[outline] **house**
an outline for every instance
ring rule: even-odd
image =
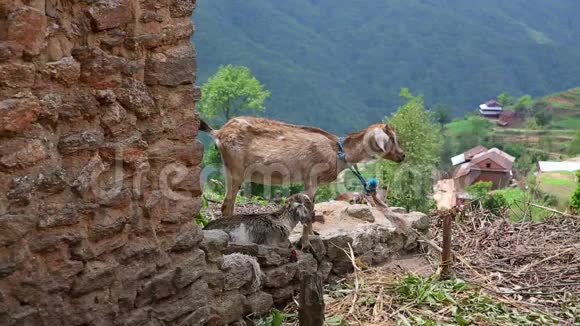
[[[479,106],[479,111],[481,115],[487,118],[491,118],[495,119],[499,118],[500,114],[502,113],[503,109],[499,103],[495,100],[491,100],[485,103],[484,103]]]
[[[558,161],[541,161],[537,163],[539,167],[539,172],[545,173],[546,172],[554,172],[567,171],[571,172],[580,171],[580,162],[570,161],[556,162]]]
[[[516,115],[515,111],[511,110],[504,110],[506,111],[502,111],[499,116],[499,120],[496,123],[500,126],[505,127],[511,124],[515,118],[517,116]]]
[[[503,188],[509,186],[513,177],[512,169],[515,158],[504,152],[496,148],[488,149],[481,145],[473,148],[455,157],[463,156],[463,161],[456,159],[455,162],[456,168],[453,174],[454,184],[455,189],[459,190],[479,181],[491,181],[493,184],[492,189]]]

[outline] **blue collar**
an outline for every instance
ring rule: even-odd
[[[346,160],[346,156],[345,154],[343,145],[345,137],[339,137],[338,140],[338,145],[339,149],[337,153],[337,158],[345,163],[347,163]]]

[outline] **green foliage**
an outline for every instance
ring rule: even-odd
[[[550,325],[555,321],[538,312],[525,314],[507,306],[495,299],[490,297],[458,278],[440,281],[434,277],[424,278],[407,273],[396,285],[395,290],[397,297],[405,307],[415,309],[405,309],[411,325],[439,325],[433,318],[432,311],[440,311],[444,309],[451,312],[455,325],[483,324],[488,325]]]
[[[448,136],[452,139],[455,144],[456,149],[456,153],[461,153],[478,145],[484,144],[488,141],[493,124],[489,120],[479,116],[470,116],[465,119],[458,119],[454,121],[446,126]]]
[[[451,122],[451,113],[449,107],[442,105],[437,105],[433,110],[433,119],[438,123],[443,125],[448,123]]]
[[[272,309],[272,311],[267,315],[258,320],[254,320],[254,325],[259,326],[280,326],[284,324],[282,323],[294,321],[298,318],[297,314],[285,314],[277,309]]]
[[[202,206],[200,210],[200,211],[196,217],[196,223],[202,227],[202,228],[206,226],[209,222],[205,215],[208,207],[208,201],[206,197],[204,196],[202,196]]]
[[[483,198],[481,202],[483,207],[491,212],[496,215],[500,215],[503,211],[509,207],[507,199],[500,193],[494,193],[487,195]]]
[[[514,97],[510,95],[506,92],[504,92],[500,94],[497,99],[498,103],[504,107],[510,106],[514,104]]]
[[[543,127],[549,125],[553,118],[553,114],[548,111],[549,110],[544,109],[540,109],[534,113],[534,117],[537,125]]]
[[[531,96],[529,95],[524,95],[519,98],[518,99],[514,107],[515,110],[521,112],[529,111],[533,106],[534,105],[534,101],[533,101]]]
[[[504,146],[504,151],[517,159],[523,156],[526,151],[526,150],[521,144],[515,143],[509,143]]]
[[[202,87],[202,97],[198,104],[198,110],[208,119],[217,119],[224,122],[243,113],[265,112],[264,101],[270,96],[270,92],[264,89],[264,85],[259,82],[252,74],[249,68],[241,66],[226,65],[228,66],[220,66],[218,70]]]
[[[574,137],[572,141],[569,143],[567,151],[568,151],[568,154],[572,155],[576,155],[580,154],[580,130],[576,132]]]
[[[576,189],[572,195],[570,199],[570,207],[576,211],[576,212],[580,212],[580,171],[577,171],[576,175],[577,181],[578,184]]]
[[[406,158],[402,165],[391,162],[381,161],[378,166],[382,173],[382,183],[390,185],[389,190],[390,201],[394,205],[400,205],[409,210],[415,210],[426,211],[432,207],[432,202],[425,199],[430,197],[432,189],[431,171],[439,163],[442,138],[439,126],[433,120],[430,112],[425,110],[422,96],[414,96],[408,89],[402,88],[400,96],[407,101],[387,121],[396,130],[401,146],[405,150]]]
[[[486,182],[482,181],[480,181],[471,185],[466,188],[467,191],[472,197],[477,198],[483,197],[490,191],[494,184],[490,181]]]
[[[550,215],[551,213],[540,208],[530,205],[531,203],[541,205],[546,205],[546,203],[537,198],[529,191],[525,191],[520,188],[506,188],[494,191],[494,194],[500,195],[504,197],[507,203],[505,207],[509,207],[509,212],[511,220],[518,221],[524,219],[537,221],[541,221]]]
[[[266,104],[269,116],[287,121],[319,126],[336,133],[346,133],[380,120],[388,107],[390,114],[400,103],[396,96],[402,86],[407,85],[422,92],[427,102],[448,104],[457,116],[506,89],[513,94],[548,94],[578,83],[580,68],[578,64],[579,42],[580,24],[574,24],[580,11],[580,2],[572,0],[564,1],[531,0],[527,1],[419,1],[375,1],[366,5],[353,5],[353,1],[341,0],[251,1],[213,0],[200,2],[192,17],[199,27],[193,37],[198,53],[199,83],[203,84],[220,65],[228,63],[250,67],[255,75],[273,94]],[[472,67],[483,67],[475,72]]]

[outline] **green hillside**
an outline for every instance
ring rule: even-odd
[[[194,39],[198,52],[199,76],[198,84],[202,84],[222,64],[237,64],[249,66],[254,73],[272,92],[267,115],[285,120],[322,126],[339,133],[365,126],[369,122],[381,119],[399,105],[398,92],[401,87],[408,87],[415,92],[424,94],[427,105],[445,104],[452,108],[456,115],[472,110],[481,102],[505,91],[517,96],[527,93],[535,97],[579,85],[580,22],[577,18],[580,2],[576,0],[545,1],[541,0],[476,0],[472,1],[450,0],[350,0],[304,0],[282,1],[234,0],[199,0],[194,18],[197,28]]]

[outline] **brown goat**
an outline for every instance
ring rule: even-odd
[[[222,209],[222,217],[233,215],[235,198],[244,180],[263,184],[276,185],[302,182],[305,188],[305,192],[310,198],[314,198],[317,187],[334,181],[340,172],[352,164],[373,159],[376,156],[397,162],[403,161],[405,155],[399,144],[394,129],[383,123],[373,124],[361,131],[349,134],[343,141],[345,162],[337,157],[339,150],[338,137],[319,128],[289,124],[279,121],[255,117],[239,117],[229,120],[220,130],[215,130],[202,120],[200,130],[207,132],[213,137],[221,154],[225,169],[226,193]],[[303,245],[310,244],[303,236]],[[311,231],[311,223],[306,227]]]

